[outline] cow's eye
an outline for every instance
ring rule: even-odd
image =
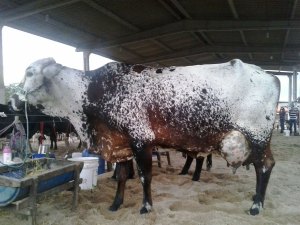
[[[27,72],[26,75],[26,77],[30,77],[34,75],[33,74],[32,72]]]

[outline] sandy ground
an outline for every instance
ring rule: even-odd
[[[79,194],[79,204],[76,211],[71,211],[72,193],[65,191],[53,196],[48,197],[39,202],[37,223],[43,225],[94,225],[115,224],[130,225],[134,224],[143,225],[163,225],[167,224],[190,225],[210,224],[217,225],[244,225],[248,224],[255,225],[283,224],[288,225],[300,224],[300,137],[286,137],[274,130],[272,147],[276,163],[271,176],[265,201],[265,209],[257,216],[248,215],[248,211],[252,204],[251,198],[255,190],[255,172],[252,165],[248,171],[244,168],[239,168],[236,174],[232,174],[231,169],[226,166],[225,160],[218,156],[213,156],[213,166],[210,172],[203,169],[200,182],[190,180],[195,162],[192,165],[190,175],[179,176],[178,174],[185,161],[179,152],[171,152],[171,160],[172,166],[168,166],[166,158],[162,158],[162,168],[157,167],[157,162],[153,162],[153,171],[152,194],[155,209],[147,215],[139,215],[142,198],[142,188],[138,178],[127,181],[124,205],[116,212],[110,212],[108,209],[114,198],[117,183],[110,178],[112,172],[99,176],[97,186],[93,191],[81,190]],[[0,208],[0,225],[30,224],[30,220]],[[66,148],[61,143],[57,155],[64,155]],[[69,149],[75,149],[75,143]]]

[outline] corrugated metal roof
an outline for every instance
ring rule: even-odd
[[[88,50],[94,53],[119,61],[131,63],[142,63],[166,66],[173,65],[186,65],[224,62],[234,58],[239,58],[246,62],[259,65],[267,69],[290,70],[299,65],[300,59],[300,1],[296,0],[177,0],[42,0],[0,0],[0,24],[9,26],[73,46],[80,50]]]

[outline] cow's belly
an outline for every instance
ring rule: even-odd
[[[126,161],[132,159],[133,156],[132,151],[129,145],[129,140],[128,136],[118,131],[114,130],[113,130],[102,124],[100,124],[97,128],[97,132],[94,138],[96,144],[97,152],[100,153],[104,160],[105,160],[112,163]]]
[[[243,162],[249,157],[251,150],[249,147],[248,141],[244,135],[240,131],[234,130],[223,132],[213,133],[209,133],[205,136],[200,137],[189,135],[175,131],[169,132],[163,129],[159,129],[156,133],[156,137],[157,145],[174,148],[181,151],[185,151],[189,153],[192,157],[196,158],[207,154],[215,150],[216,151],[220,152],[221,156],[235,169],[242,165]]]

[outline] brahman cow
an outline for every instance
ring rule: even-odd
[[[254,202],[250,210],[251,215],[258,214],[260,209],[263,205],[267,186],[272,169],[275,163],[270,148],[270,143],[276,112],[276,108],[279,97],[280,87],[279,81],[276,77],[266,73],[259,67],[236,60],[220,64],[157,68],[113,62],[93,71],[85,72],[66,67],[57,63],[51,57],[33,62],[27,69],[23,85],[24,95],[19,94],[20,99],[27,99],[30,104],[41,105],[45,114],[65,117],[73,124],[81,139],[89,143],[90,147],[100,152],[104,159],[111,162],[119,162],[121,166],[117,192],[110,210],[117,210],[123,202],[125,183],[127,175],[126,171],[126,161],[134,157],[137,163],[139,174],[143,188],[143,202],[140,213],[146,213],[152,210],[151,184],[152,174],[152,150],[154,146],[169,147],[176,149],[183,149],[195,157],[201,153],[210,153],[212,149],[217,150],[234,169],[242,165],[253,163],[256,171],[256,193],[253,198]]]

